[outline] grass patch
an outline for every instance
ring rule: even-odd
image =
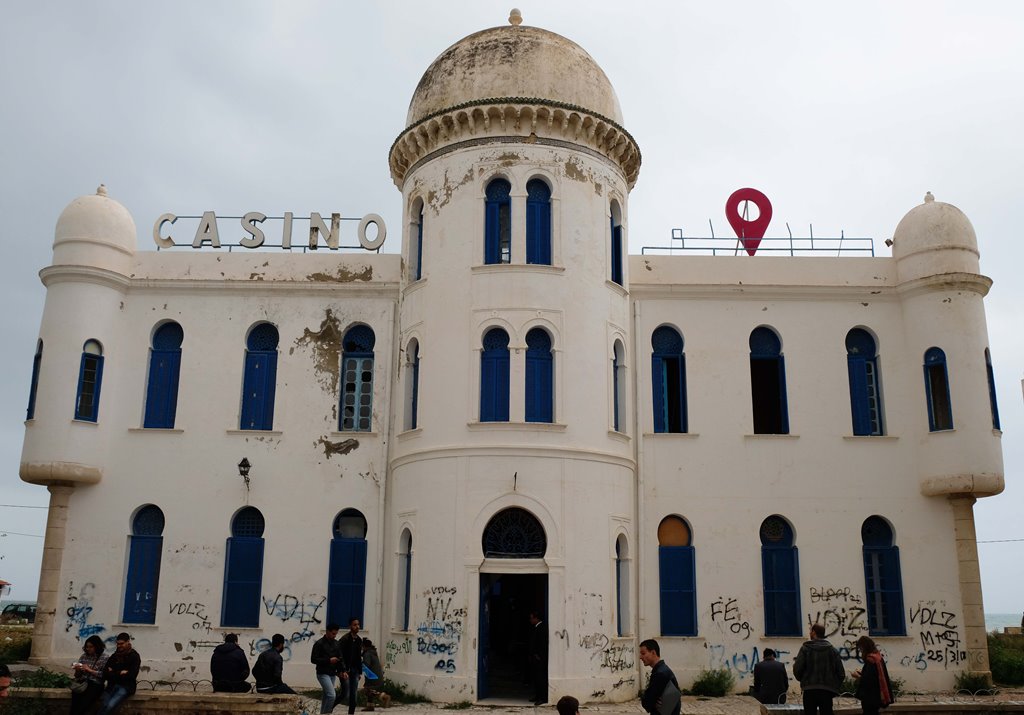
[[[432,702],[428,697],[417,692],[409,689],[403,684],[384,678],[376,689],[389,695],[392,700],[392,704],[397,703],[413,704],[416,703],[428,703]]]
[[[972,693],[976,693],[983,690],[988,690],[992,688],[992,684],[986,675],[974,673],[962,672],[957,674],[954,683],[955,690],[960,691],[966,691]]]
[[[994,682],[1006,685],[1024,685],[1024,635],[994,634],[988,634],[988,645],[991,671]]]
[[[0,663],[4,664],[8,664],[27,660],[30,652],[31,642],[31,631],[21,631],[5,630],[0,633]],[[5,640],[9,638],[12,640]]]
[[[701,670],[689,690],[691,694],[699,696],[720,697],[730,694],[735,686],[735,677],[726,667],[708,670]]]
[[[442,706],[442,709],[447,710],[463,710],[468,709],[472,707],[472,703],[467,700],[457,702],[453,703],[448,703]]]

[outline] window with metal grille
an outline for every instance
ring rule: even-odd
[[[789,429],[784,357],[781,352],[781,340],[772,328],[761,326],[752,331],[749,339],[753,424],[754,434],[789,434]]]
[[[260,323],[253,327],[248,335],[243,384],[243,392],[240,419],[240,430],[272,430],[276,387],[277,348],[279,341],[278,329],[270,323]]]
[[[926,398],[930,431],[940,431],[953,429],[953,424],[946,356],[940,348],[932,347],[925,352],[924,359],[924,369]]]
[[[527,334],[525,389],[525,418],[527,422],[553,423],[553,361],[551,336],[542,328],[533,328]]]
[[[144,428],[174,428],[175,421],[183,338],[183,330],[178,323],[172,321],[163,324],[154,333],[151,345],[144,420]]]
[[[692,542],[692,532],[688,523],[679,516],[669,515],[662,520],[658,527],[660,612],[661,634],[667,636],[697,636],[697,614],[695,572],[695,552]]]
[[[486,187],[485,214],[485,231],[484,264],[508,264],[511,260],[511,203],[510,199],[511,185],[507,180],[498,178],[491,181]]]
[[[848,367],[853,434],[863,436],[884,434],[877,351],[875,340],[866,330],[856,328],[849,331],[845,341],[848,357]]]
[[[989,350],[987,347],[984,352],[990,404],[991,415],[992,419],[992,428],[995,430],[1000,430],[1000,420],[996,395],[996,391],[993,368]]]
[[[40,338],[37,342],[37,348],[34,357],[30,385],[30,392],[26,416],[26,420],[30,420],[34,419],[36,400],[43,349],[43,342]]]
[[[480,422],[507,422],[509,418],[509,396],[510,382],[509,337],[505,330],[498,328],[492,328],[483,336],[481,358]]]
[[[93,422],[97,421],[104,360],[102,346],[98,341],[90,339],[85,342],[81,358],[74,419]]]
[[[621,637],[631,632],[630,591],[629,554],[628,543],[625,534],[621,534],[616,538],[615,549],[616,601],[616,634]]]
[[[255,628],[259,626],[265,541],[262,537],[265,529],[265,521],[261,512],[254,507],[245,507],[236,513],[231,524],[231,536],[227,540],[224,585],[222,601],[221,626]]]
[[[150,504],[142,507],[137,511],[132,521],[132,532],[128,539],[128,564],[126,570],[122,622],[137,624],[154,624],[156,617],[157,598],[162,548],[162,534],[165,524],[165,518],[159,507]]]
[[[861,528],[869,634],[875,636],[891,636],[906,635],[899,555],[899,550],[894,544],[892,528],[886,520],[879,516],[870,516],[863,524]]]
[[[612,367],[612,392],[613,402],[612,420],[614,432],[625,432],[626,387],[624,347],[620,341],[616,340],[613,346]]]
[[[652,381],[654,428],[654,433],[684,433],[688,431],[686,397],[684,340],[679,332],[668,326],[661,326],[652,333]]]
[[[612,201],[611,206],[610,235],[610,280],[619,285],[624,285],[623,270],[624,257],[623,252],[623,231],[621,223],[621,212],[617,202]]]
[[[344,431],[372,431],[374,359],[375,336],[373,330],[365,325],[355,325],[346,332],[342,342],[342,389],[339,422],[339,430]]]
[[[422,278],[423,256],[423,244],[424,216],[423,205],[420,201],[417,224],[416,225],[415,248],[415,260],[412,262],[415,267],[415,280],[419,280]]]
[[[492,517],[485,528],[482,538],[482,548],[485,558],[543,558],[546,552],[546,537],[543,527],[534,515],[522,508],[510,507],[499,512]]]
[[[405,415],[404,426],[406,430],[416,429],[418,425],[419,382],[420,362],[418,341],[414,339],[410,341],[406,349],[405,398]]]
[[[397,605],[397,626],[404,631],[408,631],[410,620],[411,588],[412,558],[412,536],[410,530],[404,529],[399,541]]]
[[[765,636],[801,636],[801,629],[798,554],[792,527],[787,520],[777,514],[763,520],[760,531],[765,621]]]
[[[532,179],[527,183],[526,226],[526,263],[531,264],[551,265],[551,190],[545,181],[538,179]]]
[[[333,536],[330,547],[327,599],[327,622],[349,623],[352,618],[363,620],[367,555],[367,523],[363,514],[355,508],[346,508],[337,515],[332,526]]]

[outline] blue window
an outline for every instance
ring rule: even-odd
[[[400,538],[398,573],[399,580],[398,597],[398,616],[397,623],[403,631],[409,631],[411,596],[412,548],[412,536],[410,530],[404,529]]]
[[[415,280],[420,280],[422,276],[423,248],[423,240],[424,218],[423,206],[421,202],[419,211],[416,229],[416,243],[415,266]]]
[[[132,533],[129,539],[129,554],[126,574],[122,622],[136,624],[154,624],[156,619],[157,596],[162,548],[162,534],[165,524],[165,519],[160,507],[150,504],[138,509],[132,521]]]
[[[788,434],[789,430],[784,357],[781,353],[781,340],[772,329],[761,326],[752,331],[749,339],[753,424],[755,434]]]
[[[869,634],[875,636],[889,636],[906,635],[905,623],[903,615],[903,600],[898,546],[894,545],[893,532],[888,522],[880,516],[870,516],[863,524],[861,528]]]
[[[924,354],[924,373],[929,425],[929,431],[940,431],[953,429],[953,424],[946,357],[941,348],[931,347]]]
[[[343,431],[371,431],[372,427],[374,352],[375,336],[372,329],[364,325],[356,325],[349,329],[343,338],[342,373],[342,390],[339,429]]]
[[[146,428],[174,428],[181,359],[181,345],[183,341],[183,330],[177,322],[167,322],[157,329],[152,338],[144,426]]]
[[[549,423],[553,422],[553,363],[551,338],[546,331],[540,328],[533,328],[527,334],[526,368],[525,416],[526,422],[540,422]]]
[[[486,187],[485,218],[485,243],[484,260],[485,264],[508,264],[511,260],[511,204],[510,200],[511,184],[505,179],[494,179]]]
[[[787,520],[777,515],[772,515],[763,521],[760,530],[765,621],[765,636],[801,636],[798,554],[794,541],[793,529]]]
[[[989,350],[987,347],[984,352],[990,404],[992,423],[993,430],[1001,430],[1000,421],[995,388],[994,374]],[[41,342],[40,344],[40,353],[41,351]]]
[[[626,386],[624,350],[622,343],[616,339],[613,348],[612,373],[613,411],[612,418],[614,432],[621,432],[625,431],[625,390]]]
[[[366,539],[367,525],[365,518],[358,510],[349,508],[339,513],[333,524],[333,536],[330,548],[327,603],[327,622],[348,623],[352,617],[363,620],[363,611],[366,575],[367,545]]]
[[[660,603],[661,634],[665,636],[697,636],[697,615],[695,569],[695,554],[690,526],[679,516],[667,516],[658,526]]]
[[[93,422],[97,421],[104,360],[102,347],[98,341],[89,339],[84,345],[81,358],[74,419]]]
[[[509,418],[509,391],[510,385],[509,336],[502,328],[492,328],[483,336],[483,348],[481,356],[480,422],[507,422]]]
[[[240,425],[241,430],[272,430],[276,387],[277,349],[279,340],[279,335],[276,327],[269,323],[260,323],[251,329],[247,340]]]
[[[652,333],[652,376],[654,427],[654,433],[684,433],[688,431],[686,395],[684,342],[682,337],[673,327],[661,326]]]
[[[263,515],[254,507],[245,507],[236,513],[231,525],[231,536],[227,539],[225,572],[221,620],[221,627],[258,628],[261,602],[263,562],[265,542],[263,538],[265,523]]]
[[[610,242],[611,262],[611,281],[619,285],[623,285],[623,232],[617,204],[613,202],[612,206]]]
[[[533,179],[527,183],[526,228],[526,263],[531,264],[551,265],[551,190],[543,180]]]
[[[877,352],[875,340],[866,330],[856,328],[849,331],[845,341],[848,357],[848,366],[853,435],[884,435]]]
[[[418,341],[413,340],[407,345],[406,356],[406,404],[405,429],[409,430],[418,428],[418,409],[419,375],[420,363]]]
[[[630,622],[631,618],[629,604],[630,581],[628,543],[624,534],[617,536],[615,547],[616,599],[617,635],[621,637],[630,632]]]
[[[41,339],[37,341],[37,349],[34,356],[33,363],[30,386],[30,392],[27,410],[26,419],[30,420],[34,419],[35,408],[41,362],[43,350],[43,342]]]

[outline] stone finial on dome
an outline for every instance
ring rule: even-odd
[[[97,188],[96,195],[105,197],[109,195],[105,184],[100,184]]]
[[[930,191],[927,191],[924,198],[924,202],[926,203],[930,203],[934,201],[935,199],[933,195]]]
[[[517,8],[512,8],[509,16],[508,20],[511,25],[516,26],[522,24],[523,20],[521,11]]]

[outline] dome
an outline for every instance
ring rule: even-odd
[[[900,274],[917,277],[929,274],[956,272],[979,272],[979,254],[975,230],[966,215],[954,205],[936,201],[928,191],[923,203],[910,210],[899,223],[893,236],[893,255],[901,264]]]
[[[136,227],[130,214],[124,206],[108,197],[105,186],[101,185],[95,194],[77,197],[62,212],[57,222],[53,246],[54,252],[54,264],[94,265],[113,268],[112,261],[119,266],[124,260],[132,257],[136,249]]]
[[[623,121],[618,99],[608,78],[590,55],[575,43],[555,33],[535,27],[512,24],[488,29],[469,35],[444,51],[427,69],[414,92],[407,117],[407,128],[426,118],[456,106],[486,100],[522,98],[578,107],[622,126]]]

